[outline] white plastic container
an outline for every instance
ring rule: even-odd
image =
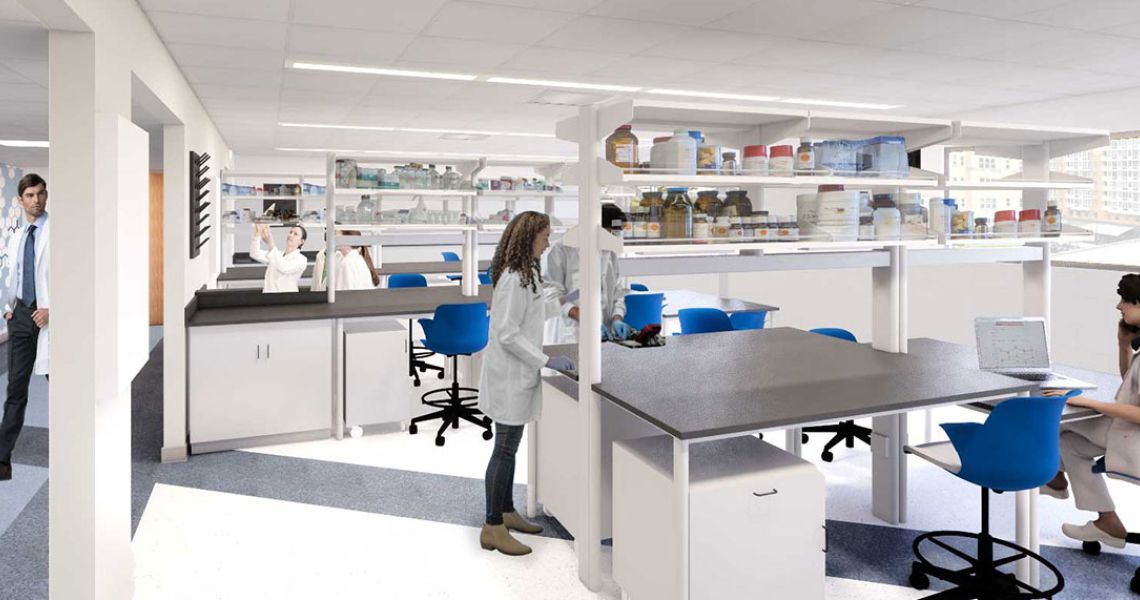
[[[855,191],[829,191],[819,193],[814,204],[814,216],[808,217],[802,213],[798,214],[800,222],[812,225],[830,236],[833,241],[856,241],[859,236],[859,225],[861,192]]]
[[[818,212],[819,206],[818,199],[818,195],[814,193],[806,193],[804,194],[798,194],[796,198],[797,214],[799,219],[805,222],[813,224],[818,224]]]
[[[901,215],[893,200],[888,197],[876,197],[873,217],[876,240],[898,240],[901,236]]]
[[[899,197],[898,206],[902,220],[902,239],[923,239],[927,237],[929,225],[927,208],[922,205],[922,199],[920,193],[903,193]]]
[[[951,225],[953,209],[953,205],[947,205],[947,200],[954,204],[954,199],[935,198],[929,201],[929,234],[932,236],[949,236],[951,231]]]
[[[698,145],[695,139],[691,137],[687,129],[675,129],[674,134],[664,145],[662,152],[664,167],[670,173],[684,175],[695,175],[697,171],[697,151]]]
[[[743,164],[744,174],[754,176],[767,176],[769,173],[769,160],[766,147],[762,145],[750,145],[743,148]]]

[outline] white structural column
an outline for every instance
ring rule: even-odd
[[[100,320],[111,319],[111,328],[117,330],[116,241],[94,226],[101,210],[116,214],[118,205],[100,206],[97,201],[97,157],[99,168],[117,168],[118,155],[103,156],[96,144],[97,52],[94,34],[53,31],[49,34],[50,53],[49,88],[50,172],[56,176],[50,181],[52,230],[51,243],[51,308],[52,376],[49,389],[51,495],[49,501],[49,582],[51,598],[74,600],[130,598],[133,592],[133,562],[130,545],[130,437],[129,386],[120,386],[116,335],[97,336]]]
[[[596,106],[581,107],[578,118],[579,166],[579,215],[578,236],[580,264],[579,389],[580,456],[585,476],[581,492],[582,496],[580,521],[584,534],[578,537],[576,547],[579,564],[579,577],[591,592],[601,588],[601,523],[602,491],[600,399],[592,390],[593,385],[601,381],[601,306],[600,255],[597,224],[600,220],[600,192],[597,162],[600,152]]]
[[[902,451],[906,441],[906,414],[898,414],[875,417],[872,421],[872,513],[889,524],[897,524],[905,520],[905,457]],[[878,350],[897,353],[904,350],[902,339],[905,335],[902,302],[905,283],[905,248],[894,247],[887,250],[891,256],[889,266],[872,268],[872,346]]]
[[[478,231],[474,229],[465,229],[463,233],[462,262],[462,277],[461,284],[462,294],[466,296],[477,296],[479,287],[478,272],[479,257],[478,252]],[[463,213],[472,217],[475,213],[475,204],[476,200],[474,196],[463,196],[462,201]]]
[[[677,530],[678,569],[675,574],[678,596],[678,600],[690,600],[690,514],[689,510],[690,454],[690,441],[673,438],[673,500]]]

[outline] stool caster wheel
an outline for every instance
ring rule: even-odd
[[[758,433],[757,435],[758,439],[763,440],[764,438],[764,434],[762,433]]]
[[[421,383],[418,379],[414,381],[414,386],[416,387],[420,387],[421,385]]]
[[[452,423],[452,429],[457,429],[459,428],[459,424],[458,420],[457,420]]]
[[[488,417],[484,417],[482,421],[484,425],[489,426],[492,424],[492,420]]]
[[[809,438],[808,434],[801,434],[801,443],[804,444],[808,443],[809,439]]]
[[[441,371],[440,371],[437,376],[438,377],[436,378],[441,380],[445,378],[445,374]]]
[[[492,432],[489,430],[483,432],[482,437],[485,440],[491,440],[493,436]]]
[[[426,371],[426,367],[419,367],[420,374],[421,373],[425,373]]]
[[[829,463],[833,461],[834,455],[830,451],[826,451],[821,454],[822,460]]]
[[[440,447],[444,446],[445,442],[445,438],[444,437],[440,435],[435,438],[435,445]]]
[[[930,583],[929,575],[913,567],[908,580],[910,585],[915,589],[920,590],[929,589]]]
[[[1082,543],[1082,549],[1086,554],[1094,556],[1101,554],[1101,546],[1099,542],[1095,541],[1087,541]]]
[[[417,424],[413,423],[408,426],[407,430],[408,430],[409,434],[413,435],[417,434],[418,430]]]
[[[363,434],[363,430],[361,426],[355,426],[350,429],[350,437],[355,439],[356,438],[360,438]]]

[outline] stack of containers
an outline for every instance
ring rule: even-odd
[[[814,207],[815,219],[809,223],[828,235],[832,241],[854,241],[858,239],[859,229],[860,203],[860,191],[824,191],[815,196],[815,203],[809,203],[809,211]]]

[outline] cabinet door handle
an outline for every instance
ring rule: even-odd
[[[778,493],[779,492],[775,489],[770,490],[772,491],[761,493],[757,492],[753,492],[753,495],[757,497],[764,497],[774,495]]]
[[[257,359],[260,359],[260,344],[258,344],[257,347],[257,356],[256,354]]]

